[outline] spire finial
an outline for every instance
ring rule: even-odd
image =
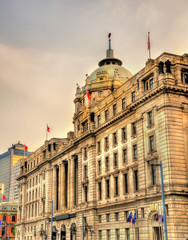
[[[109,42],[109,50],[111,50],[111,33],[108,34]]]

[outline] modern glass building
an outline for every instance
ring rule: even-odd
[[[6,202],[8,202],[10,198],[10,195],[14,195],[13,193],[15,190],[14,185],[16,185],[16,181],[15,179],[19,173],[19,164],[21,160],[24,156],[28,156],[32,153],[25,150],[25,145],[24,145],[19,142],[17,144],[11,145],[13,146],[9,148],[8,151],[0,155],[0,170],[1,168],[0,181],[2,183],[4,183],[4,193],[6,200]],[[14,200],[12,196],[11,202],[12,201]],[[2,196],[0,196],[0,197],[2,200]],[[11,182],[12,180],[12,184],[11,186]]]

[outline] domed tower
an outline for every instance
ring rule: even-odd
[[[75,108],[74,123],[78,116],[83,112],[87,112],[93,106],[113,92],[113,90],[119,87],[133,76],[127,69],[122,66],[122,61],[114,57],[114,52],[111,48],[111,34],[108,35],[109,41],[109,47],[106,52],[106,58],[102,59],[98,64],[99,67],[90,74],[86,76],[85,86],[81,88],[77,86],[75,98],[74,102],[75,104]]]

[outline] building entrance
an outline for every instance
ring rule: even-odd
[[[158,227],[153,227],[153,240],[163,240],[162,235],[162,230],[160,226]]]

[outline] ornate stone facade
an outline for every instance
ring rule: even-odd
[[[140,240],[163,239],[163,222],[156,221],[157,213],[161,214],[161,189],[159,168],[153,164],[162,161],[163,167],[167,220],[168,240],[175,240],[180,239],[184,240],[188,238],[188,152],[188,54],[180,56],[174,54],[164,53],[154,60],[148,60],[145,67],[132,77],[130,72],[121,66],[121,61],[113,57],[113,50],[107,49],[107,57],[99,62],[99,68],[86,78],[86,83],[83,88],[77,87],[75,100],[74,132],[69,132],[66,139],[52,139],[48,141],[22,163],[19,183],[20,195],[16,239],[21,240],[44,239],[45,229],[50,240],[50,235],[51,199],[54,206],[53,236],[58,239],[81,240],[83,235],[82,226],[85,221],[85,239],[90,240],[92,235],[93,239]],[[131,212],[138,214],[134,225],[126,221]]]

